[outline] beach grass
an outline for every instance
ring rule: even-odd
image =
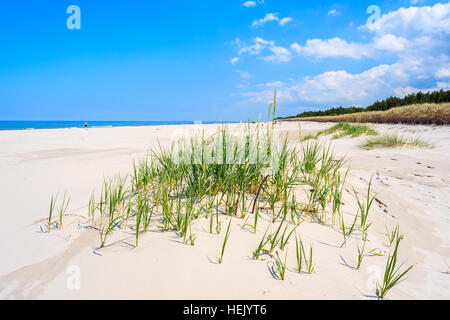
[[[318,132],[317,136],[334,134],[333,137],[335,139],[341,138],[347,136],[351,136],[352,138],[361,136],[362,135],[378,135],[378,132],[372,128],[366,125],[360,124],[356,124],[354,125],[347,122],[340,122],[330,128]]]
[[[296,254],[297,268],[297,272],[300,273],[301,273],[303,264],[302,263],[302,262],[304,258],[304,248],[303,243],[301,239],[301,237],[297,237],[297,233],[295,236],[296,240]]]
[[[67,191],[65,191],[63,197],[62,201],[58,209],[58,215],[59,219],[58,223],[58,227],[61,228],[63,227],[63,217],[67,209],[70,202],[70,197],[71,196],[67,195]]]
[[[284,261],[280,258],[278,251],[277,251],[274,259],[275,261],[275,265],[278,275],[279,276],[281,280],[285,280],[286,267],[287,253],[288,253],[286,250]]]
[[[379,136],[375,137],[371,137],[361,144],[361,147],[365,149],[370,149],[384,147],[392,148],[393,147],[404,147],[427,148],[432,148],[435,146],[431,143],[419,137],[406,137],[393,133],[395,134],[386,134]]]
[[[221,253],[219,260],[220,265],[223,261],[224,254],[227,243],[231,232],[230,226],[231,227],[232,218],[230,218],[229,222],[224,238],[222,246]]]
[[[358,252],[357,257],[357,264],[355,268],[357,270],[359,270],[362,262],[363,261],[364,253],[366,242],[366,240],[363,241],[363,246],[360,248],[358,244],[357,248]]]
[[[376,195],[371,195],[371,187],[372,183],[373,175],[372,175],[369,181],[367,191],[366,197],[365,201],[361,200],[355,190],[353,189],[355,199],[356,199],[360,216],[360,229],[363,235],[363,240],[367,239],[368,228],[370,227],[371,223],[368,222],[368,218],[369,212]]]
[[[396,269],[398,253],[398,249],[400,242],[403,238],[397,233],[395,241],[395,246],[393,252],[388,256],[386,264],[385,269],[384,275],[382,283],[377,283],[377,287],[376,292],[377,296],[383,299],[391,289],[397,285],[404,280],[404,276],[415,266],[413,264],[401,272],[400,270],[404,264],[402,264]]]
[[[386,234],[388,238],[389,246],[393,246],[392,245],[394,241],[398,237],[401,239],[403,239],[404,235],[403,234],[399,234],[399,225],[396,225],[395,229],[393,231],[389,231],[387,227],[388,226],[385,226],[386,232]]]
[[[54,213],[56,203],[57,195],[56,196],[52,195],[50,205],[49,212],[48,216],[47,225],[46,225],[48,233],[50,233],[51,229],[51,227],[53,223],[52,218],[53,220],[53,211]]]

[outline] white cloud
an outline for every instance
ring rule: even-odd
[[[249,8],[251,7],[255,7],[257,5],[256,1],[247,1],[243,3],[242,6]]]
[[[292,22],[293,19],[290,17],[286,17],[282,18],[279,22],[280,26],[284,26],[286,24],[290,22]]]
[[[253,39],[254,43],[253,45],[248,45],[244,42],[243,42],[238,39],[235,40],[235,42],[238,46],[240,49],[238,53],[241,55],[242,54],[247,53],[251,55],[255,55],[256,56],[260,54],[262,50],[269,46],[274,46],[274,42],[265,40],[259,37],[257,37]]]
[[[297,43],[293,43],[291,46],[291,49],[300,55],[310,56],[319,58],[328,57],[337,57],[339,56],[352,58],[356,59],[360,59],[371,55],[370,49],[367,45],[363,44],[359,44],[352,42],[348,42],[345,40],[336,37],[334,38],[325,40],[317,39],[311,39],[307,40],[305,46],[302,46]]]
[[[249,8],[254,7],[258,4],[264,4],[264,0],[259,0],[257,1],[247,1],[242,4],[242,6]]]
[[[278,13],[267,13],[264,18],[263,18],[253,21],[252,26],[252,27],[261,26],[270,21],[279,21],[279,18],[277,17]]]
[[[381,36],[376,38],[373,45],[375,49],[386,51],[392,51],[394,52],[403,51],[406,47],[409,41],[402,37],[398,37],[392,34],[385,34]]]
[[[267,13],[263,18],[253,21],[252,26],[253,27],[263,26],[266,23],[270,21],[275,21],[279,22],[279,26],[283,26],[292,21],[292,18],[290,17],[285,17],[281,19],[277,16],[280,14],[276,13]]]
[[[291,59],[291,52],[287,49],[283,47],[276,46],[272,46],[269,50],[273,53],[272,54],[263,58],[264,61],[273,62],[289,62]]]
[[[420,92],[426,93],[439,90],[441,89],[445,90],[449,90],[450,88],[450,82],[437,82],[437,86],[432,88],[420,88],[422,89],[411,87],[400,87],[395,89],[394,91],[397,96],[402,97],[403,97],[410,94]]]
[[[313,77],[307,77],[295,82],[289,86],[280,87],[279,92],[280,94],[279,99],[281,103],[296,103],[334,105],[334,104],[351,105],[368,105],[378,99],[382,99],[391,95],[405,95],[412,92],[437,90],[441,88],[446,89],[450,89],[450,82],[446,81],[437,82],[434,88],[427,87],[423,90],[408,84],[419,78],[424,74],[433,74],[439,70],[439,66],[449,61],[449,56],[441,56],[430,62],[425,66],[423,59],[400,61],[390,65],[386,64],[382,64],[369,69],[360,73],[350,73],[344,70],[330,71],[325,72]],[[249,102],[256,103],[267,103],[271,102],[268,90],[245,92],[243,96],[247,98]]]
[[[384,34],[389,34],[389,33],[408,38],[415,37],[421,34],[429,35],[442,33],[449,34],[450,32],[450,3],[443,4],[439,3],[431,7],[429,6],[402,8],[382,15],[378,23],[374,24],[370,24],[362,27],[368,30]]]
[[[449,90],[450,88],[450,82],[437,82],[437,85],[438,89]]]
[[[444,67],[439,69],[435,74],[435,77],[440,79],[443,78],[450,78],[450,66],[446,67]]]
[[[327,57],[336,57],[340,56],[358,59],[365,57],[382,59],[384,54],[413,55],[418,56],[429,55],[430,51],[439,52],[448,52],[448,37],[450,34],[450,3],[444,4],[439,3],[432,7],[425,6],[419,7],[401,8],[395,11],[383,14],[378,23],[359,27],[360,30],[365,30],[373,33],[373,41],[366,43],[356,43],[347,41],[336,37],[331,39],[308,39],[303,47],[296,42],[291,45],[291,49],[298,54],[320,58]]]
[[[289,48],[283,48],[271,41],[260,39],[251,45],[240,46],[247,54],[262,55],[265,62],[286,62],[292,59],[292,53],[313,58],[344,57],[355,59],[371,58],[370,64],[375,65],[364,71],[353,73],[346,70],[332,70],[294,81],[286,81],[287,85],[279,88],[279,102],[313,104],[334,105],[365,105],[392,95],[403,95],[413,92],[450,88],[450,3],[431,6],[402,8],[382,15],[377,27],[370,25],[359,29],[365,32],[365,42],[355,42],[336,37],[329,39],[309,39],[302,45],[297,42],[292,43]],[[262,90],[243,93],[249,102],[270,102],[273,97],[273,91],[266,88]]]
[[[336,15],[338,13],[336,9],[332,9],[334,10],[330,10],[328,13],[329,17],[331,15]]]
[[[291,47],[291,51],[292,50],[298,54],[300,54],[302,49],[302,45],[301,47],[296,41],[295,43],[291,44],[290,49]]]
[[[270,62],[286,62],[291,61],[292,55],[289,49],[280,46],[276,46],[274,41],[269,41],[264,39],[257,37],[253,39],[253,45],[248,45],[244,42],[239,39],[235,39],[234,42],[239,48],[238,55],[247,54],[257,56],[261,55],[263,51],[266,52],[270,52],[270,54],[261,58],[265,61]]]
[[[233,66],[235,66],[239,60],[239,58],[237,57],[235,57],[231,59],[230,62]]]

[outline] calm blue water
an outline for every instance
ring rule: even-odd
[[[85,121],[0,121],[0,130],[13,130],[36,129],[47,129],[70,128],[84,128]],[[194,124],[194,121],[88,121],[88,127],[92,128],[97,127],[111,127],[134,126],[144,126],[167,125]],[[205,124],[212,123],[223,123],[218,121],[204,121]],[[225,123],[233,123],[228,121]]]

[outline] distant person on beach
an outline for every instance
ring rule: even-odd
[[[84,125],[87,130],[87,127],[88,125],[86,121]]]

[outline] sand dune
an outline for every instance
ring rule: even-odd
[[[376,299],[374,282],[382,276],[387,256],[365,256],[360,270],[355,270],[358,240],[354,238],[349,239],[346,247],[342,247],[342,236],[337,228],[315,223],[302,223],[297,229],[307,247],[314,246],[314,274],[299,274],[295,272],[295,240],[289,242],[286,281],[277,280],[272,274],[273,261],[252,260],[252,252],[258,244],[269,223],[269,217],[262,214],[256,235],[244,228],[242,219],[232,218],[230,238],[223,264],[217,263],[224,234],[214,235],[208,233],[208,220],[200,219],[193,224],[197,238],[194,246],[186,245],[172,232],[161,232],[155,228],[141,237],[139,247],[135,249],[132,232],[114,233],[105,248],[99,249],[99,233],[85,227],[89,197],[93,189],[100,191],[104,176],[132,172],[132,159],[142,158],[150,148],[157,148],[158,144],[168,146],[176,130],[193,130],[193,125],[173,126],[7,131],[0,132],[0,185],[2,230],[0,234],[0,298],[5,299],[225,299]],[[406,148],[363,150],[357,146],[364,137],[331,140],[330,136],[319,137],[321,141],[330,142],[336,154],[348,157],[344,168],[351,167],[344,195],[343,215],[350,221],[356,212],[356,204],[351,192],[352,186],[360,195],[365,192],[370,177],[374,173],[373,190],[378,194],[369,218],[373,222],[368,249],[378,248],[385,253],[389,253],[385,225],[392,229],[398,223],[405,238],[401,245],[399,260],[415,266],[404,281],[389,294],[389,299],[450,299],[450,285],[447,265],[450,261],[450,126],[416,126],[380,124],[372,126],[380,132],[397,132],[407,135],[418,135],[433,142],[436,147],[430,150]],[[48,234],[42,232],[52,193],[70,191],[71,200],[63,229]],[[298,125],[293,122],[283,122],[275,127],[283,134],[287,134],[290,145],[298,143]],[[302,134],[312,133],[333,125],[329,123],[302,122]],[[206,132],[214,133],[218,125],[204,125]],[[79,271],[79,288],[71,282]],[[229,221],[223,217],[223,226]]]

